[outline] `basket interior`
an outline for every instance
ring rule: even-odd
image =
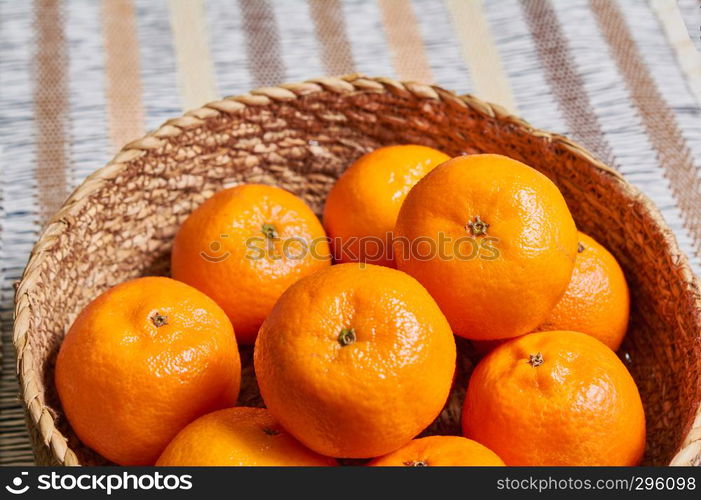
[[[514,121],[448,100],[423,99],[400,91],[321,92],[206,118],[205,123],[166,138],[161,146],[131,161],[77,205],[63,223],[68,226],[49,244],[41,262],[41,282],[30,291],[31,307],[29,347],[43,384],[39,393],[55,413],[57,425],[82,464],[105,464],[104,460],[80,444],[62,414],[53,381],[53,366],[60,340],[82,306],[110,286],[140,275],[168,274],[169,248],[178,226],[193,209],[222,186],[245,182],[267,183],[283,187],[303,198],[319,214],[328,190],[347,165],[363,153],[386,144],[417,143],[439,148],[450,155],[484,152],[502,153],[527,163],[551,177],[562,190],[580,230],[592,235],[612,251],[623,267],[632,292],[632,319],[628,335],[619,353],[641,390],[648,420],[647,464],[667,464],[682,443],[695,415],[701,395],[699,380],[698,310],[688,283],[692,278],[678,260],[671,234],[649,209],[648,202],[616,176],[601,169],[546,134],[533,134]],[[475,359],[469,342],[460,340],[460,370],[455,392],[432,432],[459,433],[459,413],[466,381]],[[244,365],[243,404],[260,404],[253,377],[250,350],[242,353]]]

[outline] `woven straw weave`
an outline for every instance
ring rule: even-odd
[[[20,384],[38,464],[105,464],[104,460],[80,444],[63,415],[53,383],[53,365],[62,337],[82,306],[110,286],[140,275],[167,274],[171,241],[180,223],[191,211],[224,185],[255,181],[281,186],[304,198],[320,214],[327,191],[347,165],[363,153],[385,144],[418,143],[438,148],[451,155],[487,152],[502,153],[533,166],[552,178],[561,189],[580,229],[592,235],[613,252],[625,271],[631,289],[633,308],[629,333],[619,353],[634,376],[642,394],[648,420],[647,464],[698,464],[701,460],[701,421],[699,417],[701,356],[701,296],[699,284],[653,204],[615,172],[566,138],[537,130],[500,108],[469,96],[458,96],[437,87],[355,75],[260,89],[251,93],[218,101],[169,121],[152,134],[129,144],[106,166],[92,175],[77,189],[50,222],[35,247],[17,291],[14,342],[17,352]],[[431,432],[457,433],[461,394],[474,361],[469,342],[459,341],[461,356],[458,387]],[[259,404],[248,351],[244,353],[243,403]]]

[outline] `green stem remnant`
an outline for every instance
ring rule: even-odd
[[[343,328],[340,333],[338,337],[338,341],[341,346],[346,346],[351,344],[356,341],[356,334],[354,328]]]
[[[274,225],[266,223],[261,226],[261,230],[264,235],[269,239],[274,239],[278,238],[278,234],[276,229]]]
[[[468,223],[466,227],[470,232],[474,236],[482,236],[487,234],[487,229],[489,228],[489,224],[482,220],[479,215],[474,217],[474,220]]]
[[[529,359],[528,363],[533,367],[536,367],[542,365],[544,361],[544,359],[541,352],[537,352],[539,353],[529,355]]]
[[[168,317],[157,312],[156,312],[152,314],[150,318],[153,324],[158,328],[160,327],[168,324]]]

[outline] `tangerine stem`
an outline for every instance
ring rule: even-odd
[[[473,221],[467,223],[467,227],[470,231],[473,236],[482,236],[487,234],[487,229],[489,228],[489,224],[482,220],[479,215],[475,216]]]
[[[343,328],[340,333],[338,337],[338,341],[342,346],[346,346],[351,344],[356,341],[356,334],[354,328]]]
[[[544,363],[544,359],[541,352],[537,352],[536,354],[531,354],[530,353],[528,362],[531,366],[536,367],[541,365]]]
[[[168,317],[157,312],[155,312],[150,318],[153,324],[158,328],[160,327],[168,324]]]
[[[267,238],[271,239],[275,239],[279,236],[278,235],[275,225],[266,223],[261,226],[261,230],[262,232]]]
[[[408,461],[404,462],[404,465],[410,467],[427,467],[428,465],[426,462],[422,461]]]

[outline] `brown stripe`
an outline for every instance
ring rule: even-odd
[[[521,0],[521,7],[535,43],[537,53],[546,77],[565,120],[571,136],[609,165],[613,165],[614,156],[595,114],[582,80],[575,67],[565,38],[553,9],[547,0]]]
[[[68,163],[69,109],[67,70],[67,50],[63,23],[64,19],[60,0],[35,0],[33,6],[36,31],[34,87],[33,93],[37,135],[36,139],[37,155],[36,179],[38,187],[39,215],[42,226],[61,205],[67,195],[66,178],[66,171]]]
[[[701,256],[701,180],[693,163],[692,156],[671,109],[657,89],[656,85],[637,48],[627,25],[618,7],[608,0],[591,0],[590,4],[602,33],[612,50],[612,55],[631,95],[653,147],[656,151],[682,213],[685,225],[694,238],[695,251]]]
[[[396,74],[400,80],[412,80],[424,83],[432,83],[433,79],[430,67],[428,63],[422,38],[419,32],[417,20],[410,1],[406,0],[378,0]]]
[[[243,20],[243,26],[246,37],[246,45],[249,70],[252,76],[253,83],[255,87],[275,85],[282,82],[285,77],[285,70],[281,55],[281,50],[275,17],[271,6],[268,0],[238,0]]]
[[[349,42],[346,34],[344,18],[339,0],[309,0],[310,9],[321,51],[321,57],[325,72],[329,75],[344,75],[354,72],[354,65]]]
[[[144,135],[144,115],[142,101],[142,90],[140,74],[140,60],[134,9],[131,0],[102,0],[102,15],[105,56],[106,92],[110,138],[112,148],[115,152],[129,142]]]

